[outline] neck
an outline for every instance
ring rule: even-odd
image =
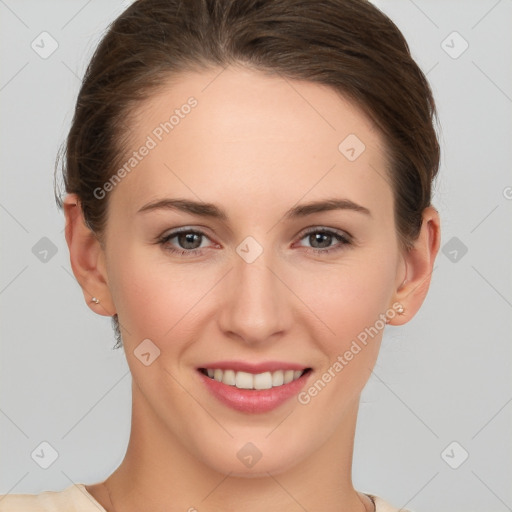
[[[278,473],[266,472],[265,476],[251,477],[239,477],[219,473],[193,455],[180,441],[157,417],[134,385],[133,392],[132,429],[126,454],[122,463],[105,482],[111,499],[105,497],[105,491],[91,492],[109,512],[134,512],[142,509],[154,512],[211,512],[220,510],[229,511],[259,512],[263,510],[270,512],[289,512],[304,509],[309,511],[336,512],[362,512],[373,509],[367,497],[354,490],[351,479],[352,458],[358,403],[354,403],[335,432],[307,458],[288,470]]]

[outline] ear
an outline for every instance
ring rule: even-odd
[[[406,323],[417,313],[425,299],[430,285],[434,262],[439,249],[440,241],[440,221],[438,211],[430,206],[424,209],[421,231],[412,248],[404,252],[403,259],[405,266],[405,279],[400,279],[401,283],[395,293],[394,302],[401,304],[404,312],[394,316],[388,323],[392,325],[401,325]],[[398,310],[395,303],[394,311]]]
[[[105,260],[105,253],[96,235],[85,224],[80,200],[76,194],[67,194],[64,200],[64,211],[66,220],[65,235],[70,254],[70,262],[74,274],[83,291],[86,303],[95,313],[105,316],[113,316],[116,312],[112,299],[108,283]],[[99,304],[92,301],[93,297],[99,300]]]

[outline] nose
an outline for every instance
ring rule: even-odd
[[[255,262],[249,263],[238,257],[235,258],[234,267],[223,284],[224,288],[223,294],[226,298],[218,315],[219,325],[225,336],[238,339],[253,345],[274,341],[288,330],[291,324],[292,314],[290,301],[292,294],[283,283],[269,258],[264,251]]]

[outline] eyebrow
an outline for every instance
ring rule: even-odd
[[[156,200],[145,205],[140,208],[137,213],[143,213],[158,210],[176,210],[195,215],[227,221],[228,217],[225,211],[221,208],[212,203],[207,203],[203,202],[177,198],[166,198]],[[330,199],[315,201],[295,206],[288,210],[284,215],[284,219],[290,219],[304,217],[316,213],[335,210],[348,210],[362,213],[371,216],[370,210],[348,199],[332,198]]]

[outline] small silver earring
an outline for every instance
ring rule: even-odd
[[[403,315],[405,311],[405,308],[400,304],[399,304],[396,310],[399,315]],[[385,323],[388,324],[389,324],[389,319],[386,317]]]
[[[92,297],[91,302],[96,303],[94,304],[99,304],[100,302],[96,297]]]

